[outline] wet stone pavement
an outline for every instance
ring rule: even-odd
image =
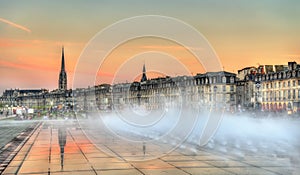
[[[40,122],[34,121],[29,121],[23,122],[11,120],[0,120],[0,175],[8,165],[10,162],[26,142],[29,139],[31,135],[35,130],[39,126]]]
[[[276,159],[267,155],[257,154],[250,152],[242,156],[238,156],[230,153],[226,154],[207,147],[199,148],[195,151],[188,150],[189,145],[179,148],[167,155],[156,159],[145,161],[126,161],[129,159],[120,158],[107,154],[100,150],[92,143],[88,139],[80,128],[72,121],[45,121],[33,134],[10,163],[2,174],[89,174],[122,175],[156,175],[160,174],[183,175],[199,175],[212,174],[216,175],[237,174],[269,175],[288,174],[300,174],[300,167],[296,165],[291,165],[290,159],[284,157]],[[124,152],[126,156],[141,156],[143,153],[142,147],[134,149],[128,149],[127,144],[120,140],[116,139],[107,145],[107,149],[113,147]],[[105,133],[99,133],[98,139],[105,139]],[[156,145],[146,145],[149,147]]]

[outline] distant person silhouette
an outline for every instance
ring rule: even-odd
[[[143,142],[143,153],[144,157],[146,153],[146,144],[147,143]]]

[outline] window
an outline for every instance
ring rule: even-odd
[[[234,86],[232,84],[230,87],[230,91],[234,91]]]
[[[298,91],[298,99],[300,99],[300,88]]]
[[[281,82],[278,82],[278,87],[281,88]]]
[[[280,92],[279,90],[279,100],[281,100],[282,94],[281,90]]]
[[[300,80],[298,80],[298,86],[300,86]]]
[[[216,77],[213,77],[213,82],[215,85],[216,81]]]
[[[296,81],[294,79],[293,81],[293,85],[295,88],[296,84]]]
[[[286,87],[286,82],[283,82],[283,87]]]
[[[293,90],[293,99],[297,98],[296,97],[296,92],[294,88]]]
[[[231,77],[230,79],[230,83],[234,83],[234,77]]]
[[[224,75],[222,78],[222,83],[226,83],[226,77]]]
[[[288,81],[288,87],[290,87],[290,81]]]
[[[226,90],[226,86],[224,85],[221,87],[223,88],[223,92],[227,91]]]

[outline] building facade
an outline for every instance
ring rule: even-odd
[[[267,66],[267,71],[262,71],[261,66],[251,72],[244,75],[244,79],[240,80],[237,84],[238,89],[238,98],[241,98],[240,104],[244,107],[248,109],[255,109],[263,111],[276,112],[299,113],[300,107],[300,66],[295,62],[289,62],[287,66],[283,65]]]
[[[229,112],[244,111],[262,111],[275,112],[300,113],[300,66],[295,62],[289,62],[288,65],[261,65],[257,67],[247,67],[239,70],[237,75],[226,71],[213,72],[209,72],[192,76],[162,77],[151,79],[147,78],[145,65],[143,65],[143,74],[140,82],[112,84],[102,84],[87,88],[67,89],[67,76],[65,68],[64,48],[62,48],[61,68],[58,83],[58,89],[51,91],[45,89],[31,90],[21,90],[17,89],[6,90],[0,98],[1,105],[8,107],[21,106],[38,110],[51,111],[109,111],[115,109],[120,109],[142,107],[146,109],[153,109],[178,107],[182,106],[202,110],[224,110]]]

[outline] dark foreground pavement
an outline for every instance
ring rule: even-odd
[[[300,169],[296,166],[291,166],[290,161],[285,158],[273,158],[265,156],[246,155],[242,158],[238,158],[234,156],[226,155],[203,148],[199,148],[195,153],[183,148],[178,149],[163,157],[147,161],[128,161],[105,154],[89,141],[81,129],[79,129],[69,121],[68,127],[64,129],[60,127],[60,122],[51,121],[47,121],[36,130],[3,172],[3,174],[95,174],[118,175],[140,175],[144,174],[149,175],[167,174],[176,175],[183,175],[218,174],[222,175],[227,174],[260,174],[264,175],[283,174],[300,174]],[[126,144],[121,141],[115,140],[112,146],[121,150],[127,151],[127,156],[134,156],[140,148],[133,150],[126,149]]]

